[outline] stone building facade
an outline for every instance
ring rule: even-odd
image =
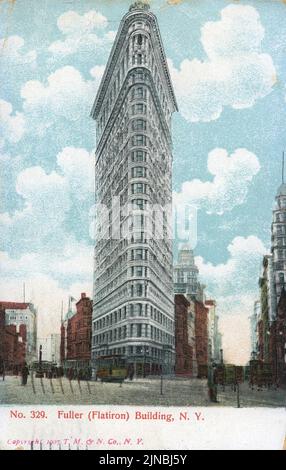
[[[195,321],[196,343],[196,354],[198,369],[198,377],[202,378],[207,376],[207,370],[209,351],[208,328],[208,315],[209,309],[201,302],[196,301],[195,305],[196,309]]]
[[[26,361],[27,337],[27,332],[26,325],[23,324],[19,325],[5,325],[5,310],[0,308],[0,370],[4,366],[6,373],[19,371],[21,367]]]
[[[275,206],[273,212],[273,217],[271,231],[272,229],[271,245],[271,249],[273,261],[273,278],[276,296],[276,305],[278,304],[281,292],[285,284],[286,276],[286,184],[282,183],[278,189],[276,196]]]
[[[26,343],[26,361],[29,363],[36,359],[37,353],[36,349],[37,333],[37,313],[35,308],[32,303],[18,302],[0,301],[0,309],[5,311],[5,323],[7,326],[10,325],[17,327],[18,332],[21,325],[26,325],[26,334],[27,338]]]
[[[192,377],[194,373],[193,366],[193,356],[197,353],[190,344],[189,335],[189,331],[188,318],[190,310],[190,303],[184,295],[180,294],[175,294],[175,336],[176,354],[175,371],[176,375],[188,376]]]
[[[69,368],[76,370],[89,368],[91,365],[91,342],[92,320],[92,300],[87,297],[85,293],[81,293],[81,299],[76,304],[76,312],[66,321],[66,328],[63,322],[61,328],[61,363],[65,370]]]
[[[158,373],[163,365],[172,371],[175,363],[174,309],[172,274],[172,161],[171,116],[177,108],[162,42],[156,18],[144,2],[135,2],[122,20],[103,76],[91,114],[96,121],[96,131],[97,143],[95,169],[96,181],[96,218],[92,355],[94,367],[98,356],[106,354],[123,354],[130,364],[134,364],[139,375],[146,366],[149,373]]]
[[[187,245],[185,245],[179,250],[178,255],[178,260],[174,267],[173,271],[174,287],[174,292],[180,294],[185,294],[189,297],[193,297],[200,301],[203,301],[203,286],[199,282],[198,278],[199,274],[199,271],[195,263],[193,250]]]

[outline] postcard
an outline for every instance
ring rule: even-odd
[[[108,450],[100,464],[135,465],[125,456],[118,462],[111,452],[154,449],[140,464],[152,466],[157,463],[169,466],[188,463],[182,450],[240,449],[281,450],[286,448],[286,137],[286,3],[281,0],[4,0],[0,1],[0,124],[1,198],[0,221],[1,251],[0,311],[0,450]],[[175,455],[155,453],[176,449]]]

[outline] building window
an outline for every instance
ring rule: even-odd
[[[146,152],[142,150],[137,150],[132,152],[132,162],[139,162],[146,161]]]
[[[139,296],[137,297],[143,296],[143,285],[139,283],[138,282],[135,286],[135,296]]]
[[[133,121],[132,126],[133,130],[146,130],[146,121],[142,119],[137,119]]]
[[[131,242],[134,243],[145,243],[146,241],[145,237],[145,233],[143,232],[135,232],[133,237],[132,235]]]
[[[146,114],[146,105],[145,105],[142,103],[138,103],[132,106],[132,113],[133,115],[140,114]]]
[[[138,86],[134,88],[133,87],[132,95],[134,99],[146,99],[146,89],[142,86]],[[138,79],[138,75],[137,73],[137,77]],[[142,76],[143,78],[143,75]]]
[[[133,167],[131,173],[132,173],[132,177],[135,178],[146,177],[146,168],[144,167]]]
[[[133,146],[146,146],[146,136],[141,134],[136,134],[138,135],[133,136],[132,141]]]
[[[138,193],[145,194],[146,192],[146,185],[142,183],[134,183],[134,185],[133,183],[131,187],[132,191],[132,194],[136,194]]]
[[[141,34],[139,34],[137,38],[137,43],[140,47],[141,46],[143,42],[143,38]]]
[[[131,268],[132,276],[138,277],[142,277],[144,273],[144,268],[141,266],[134,266]]]
[[[134,199],[132,202],[132,206],[133,210],[145,210],[146,208],[147,201],[146,201],[142,199]]]
[[[136,303],[138,304],[134,304],[134,315],[137,316],[142,316],[143,308],[142,304],[140,303]]]
[[[284,273],[279,273],[279,283],[285,284],[284,283]]]
[[[144,258],[144,251],[146,250],[140,249],[135,249],[133,250],[132,251],[132,259],[139,260],[143,260]]]

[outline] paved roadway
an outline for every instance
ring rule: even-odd
[[[125,382],[121,385],[117,383],[85,382],[69,381],[65,378],[52,380],[46,379],[34,379],[34,388],[29,375],[27,386],[21,386],[21,377],[7,376],[4,382],[0,376],[0,404],[96,404],[164,406],[237,406],[237,394],[228,387],[224,391],[219,387],[218,394],[218,404],[210,403],[208,396],[207,384],[205,380],[191,379],[177,379],[163,378],[163,396],[160,392],[161,390],[160,378],[143,378]],[[240,388],[240,407],[259,406],[286,406],[286,391],[281,389],[273,390],[252,391],[245,383]]]

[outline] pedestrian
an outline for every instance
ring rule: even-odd
[[[133,364],[130,364],[129,369],[129,374],[128,372],[129,380],[131,380],[132,382],[134,375],[134,368]]]
[[[217,396],[217,386],[215,378],[215,369],[216,365],[214,364],[210,364],[208,368],[208,383],[209,397],[211,402],[218,403]]]
[[[29,375],[29,371],[26,361],[23,365],[21,372],[22,378],[22,384],[24,387],[27,383],[28,375]]]
[[[5,365],[4,361],[5,360],[1,361],[0,370],[0,375],[2,375],[3,382],[5,379]]]

